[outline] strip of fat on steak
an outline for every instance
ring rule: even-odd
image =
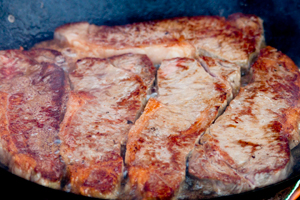
[[[240,76],[240,67],[234,64],[216,59],[205,57],[201,57],[201,63],[206,65],[206,69],[211,69],[214,73],[214,75],[207,73],[197,60],[188,58],[176,58],[163,61],[158,71],[157,79],[159,97],[155,99],[151,97],[142,115],[131,129],[128,136],[127,149],[125,157],[125,162],[128,169],[128,175],[129,179],[126,185],[125,190],[131,198],[158,199],[165,199],[176,198],[181,186],[185,179],[186,165],[186,160],[189,153],[193,148],[197,139],[222,111],[233,96],[232,89],[229,78],[225,79],[225,73],[228,72],[228,77],[233,77],[229,74],[234,74],[233,70]],[[228,70],[229,65],[232,65],[231,70]],[[235,82],[239,82],[240,77]]]
[[[201,137],[189,159],[188,175],[195,179],[189,187],[194,188],[197,194],[193,198],[197,198],[205,193],[211,193],[211,195],[226,195],[245,191],[275,183],[286,178],[291,172],[293,164],[290,149],[294,147],[299,143],[300,85],[300,74],[297,67],[292,60],[282,53],[271,47],[267,47],[261,51],[257,61],[252,65],[253,75],[251,83],[241,89],[240,93],[229,105],[226,110],[206,132]]]
[[[86,22],[82,22],[67,24],[57,28],[54,35],[54,41],[66,46],[74,47],[82,52],[85,52],[86,56],[105,58],[111,56],[127,53],[137,53],[146,54],[155,65],[161,63],[163,59],[168,59],[178,57],[188,57],[192,58],[199,55],[203,55],[230,61],[241,66],[243,71],[247,70],[252,60],[258,53],[260,49],[264,44],[264,34],[262,20],[257,16],[238,13],[229,16],[227,20],[223,17],[211,16],[179,17],[170,19],[142,22],[119,26],[100,26],[92,25]],[[46,42],[39,46],[45,47],[54,43]],[[52,47],[57,47],[57,45],[52,45]]]
[[[62,142],[60,151],[63,159],[67,167],[69,182],[66,189],[78,194],[95,197],[114,199],[119,195],[124,168],[123,159],[121,153],[121,145],[125,143],[128,132],[144,107],[146,101],[146,97],[150,90],[155,77],[156,70],[152,63],[146,55],[132,54],[128,54],[106,59],[92,58],[85,58],[78,61],[75,70],[70,74],[70,78],[73,89],[67,104],[67,110],[64,120],[61,125],[60,138]]]
[[[11,172],[26,179],[48,187],[59,189],[63,175],[64,166],[60,159],[59,151],[60,143],[58,135],[59,131],[59,125],[63,117],[67,93],[70,90],[69,83],[63,70],[59,67],[48,62],[39,62],[37,56],[25,51],[17,50],[8,50],[6,51],[0,51],[0,140],[0,160],[2,164],[6,165]]]

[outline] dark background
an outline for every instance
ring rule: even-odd
[[[255,14],[261,17],[264,21],[265,32],[267,44],[275,47],[287,54],[300,66],[300,58],[298,54],[300,50],[300,0],[294,0],[224,0],[220,1],[214,0],[199,1],[187,0],[147,0],[143,1],[133,0],[104,0],[100,1],[84,0],[76,0],[72,1],[62,0],[0,0],[0,49],[5,49],[18,48],[22,45],[25,49],[31,47],[37,42],[52,38],[55,28],[68,22],[85,21],[99,25],[117,25],[140,21],[173,17],[178,16],[211,15],[219,15],[227,17],[230,14],[237,12]],[[8,15],[13,15],[16,20],[12,23],[8,21]]]
[[[99,25],[119,25],[133,22],[174,17],[179,16],[210,15],[218,15],[226,17],[232,13],[239,12],[258,15],[264,20],[265,34],[267,44],[277,48],[291,57],[296,63],[300,67],[300,32],[300,1],[294,0],[224,0],[220,1],[214,0],[199,1],[187,0],[148,0],[144,1],[132,0],[104,0],[100,1],[84,0],[75,0],[71,1],[63,0],[0,0],[0,50],[18,48],[22,46],[26,49],[32,47],[35,43],[52,38],[55,28],[65,23],[81,21],[87,21]],[[14,175],[9,173],[4,169],[0,168],[0,186],[2,194],[1,199],[49,199],[89,199],[59,191],[53,190],[22,179]],[[259,199],[271,197],[280,190],[295,183],[300,176],[300,162],[294,167],[294,172],[288,180],[263,189],[259,189],[255,191],[220,199]],[[9,14],[15,17],[12,24],[8,19]],[[295,160],[300,160],[299,155]],[[10,195],[5,198],[6,194]]]

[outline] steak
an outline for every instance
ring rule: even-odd
[[[6,165],[11,172],[28,180],[53,188],[59,189],[63,175],[64,166],[59,157],[60,140],[58,136],[59,130],[59,126],[64,114],[64,107],[69,89],[69,84],[62,68],[48,62],[40,62],[36,55],[31,52],[27,52],[19,50],[9,50],[5,51],[0,51],[0,126],[0,160],[2,164]]]
[[[206,64],[207,69],[213,69],[215,75],[213,76],[206,72],[197,60],[188,58],[176,58],[163,61],[158,71],[158,89],[159,97],[155,99],[151,97],[143,113],[129,132],[125,160],[128,171],[129,180],[125,188],[130,198],[157,199],[166,199],[175,198],[179,191],[181,186],[185,179],[186,165],[186,160],[189,153],[193,148],[197,139],[213,121],[224,108],[232,97],[232,88],[228,80],[224,78],[226,70],[228,70],[228,76],[236,70],[238,75],[240,75],[240,68],[236,65],[232,64],[232,70],[226,69],[231,64],[214,58],[201,57],[201,62]],[[226,67],[222,65],[221,63],[226,63]]]
[[[180,57],[194,57],[198,55],[208,56],[230,61],[240,65],[243,70],[247,70],[253,57],[258,53],[260,48],[264,43],[263,29],[262,20],[255,15],[232,14],[227,21],[224,17],[208,16],[184,17],[162,20],[143,22],[120,26],[101,26],[91,25],[86,22],[75,23],[64,25],[56,29],[54,36],[56,41],[62,45],[74,47],[89,56],[94,56],[102,58],[127,53],[140,53],[145,54],[151,59],[154,64],[159,64],[165,59]],[[49,45],[49,42],[43,45]]]
[[[75,70],[70,74],[70,78],[73,90],[68,101],[66,114],[61,126],[60,138],[62,142],[60,151],[67,168],[69,183],[65,189],[81,195],[103,198],[115,198],[119,195],[124,168],[123,160],[121,152],[121,145],[125,144],[128,132],[144,107],[146,101],[146,97],[150,90],[154,80],[156,70],[152,63],[147,56],[143,55],[126,54],[106,59],[92,58],[85,58],[78,61]]]
[[[240,93],[229,105],[223,115],[221,115],[201,137],[197,143],[189,159],[189,165],[188,174],[196,180],[191,182],[190,188],[199,188],[195,191],[200,195],[207,193],[214,195],[226,195],[245,191],[275,183],[286,178],[291,173],[293,161],[290,150],[299,143],[299,113],[300,100],[299,96],[300,78],[300,74],[296,65],[284,54],[271,47],[267,47],[261,51],[257,61],[252,65],[253,75],[251,83],[241,89]],[[194,198],[198,198],[197,194]]]

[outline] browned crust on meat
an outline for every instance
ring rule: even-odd
[[[72,188],[72,192],[87,196],[90,196],[102,198],[116,198],[116,196],[111,194],[119,193],[118,192],[120,189],[120,183],[122,178],[123,172],[123,161],[122,157],[118,156],[117,159],[111,159],[106,162],[96,163],[88,168],[83,166],[73,165],[68,166],[68,172],[72,174],[70,177],[70,182],[74,187]]]
[[[140,146],[146,141],[140,137],[140,132],[144,129],[150,119],[155,119],[155,113],[165,105],[152,98],[150,98],[143,114],[137,121],[133,128],[130,131],[128,136],[130,139],[127,144],[127,151],[125,161],[127,165],[129,165],[128,173],[131,191],[128,193],[136,193],[132,196],[138,197],[141,196],[145,199],[170,199],[178,194],[180,187],[184,180],[185,173],[185,165],[183,170],[182,167],[182,156],[177,147],[190,149],[192,148],[196,139],[214,119],[218,112],[218,107],[207,108],[197,120],[190,128],[176,136],[169,136],[164,142],[165,146],[173,153],[170,163],[166,164],[166,163],[155,160],[155,155],[153,155],[154,162],[153,162],[148,166],[134,162],[135,160],[136,152],[140,150]]]
[[[120,188],[120,184],[123,172],[123,160],[121,156],[117,154],[113,155],[107,155],[105,161],[99,162],[92,162],[89,160],[80,164],[71,164],[67,166],[67,173],[69,182],[72,186],[71,191],[78,194],[102,198],[115,198],[117,193]],[[68,136],[68,129],[71,125],[72,120],[77,111],[87,103],[86,100],[93,98],[83,93],[79,94],[71,92],[69,100],[67,106],[67,111],[64,120],[61,124],[61,137],[71,140],[76,144],[76,140],[74,136]],[[62,155],[67,154],[67,151],[72,151],[72,142],[63,140],[61,147]]]
[[[219,113],[226,105],[232,95],[230,86],[226,79],[221,78],[221,76],[213,77],[208,74],[195,59],[185,58],[165,59],[158,71],[158,87],[159,97],[155,99],[150,98],[144,112],[131,129],[128,136],[127,149],[125,160],[128,171],[129,182],[124,189],[134,198],[155,199],[167,199],[176,198],[180,191],[185,178],[186,164],[186,160],[189,153],[193,148],[197,139],[215,119]],[[214,91],[210,94],[205,94],[207,87]],[[182,91],[180,85],[184,85],[187,91]],[[203,96],[199,95],[198,91],[202,92]],[[181,110],[183,106],[186,110]]]
[[[206,132],[201,138],[199,142],[196,146],[189,161],[189,174],[196,178],[201,185],[205,184],[209,191],[221,195],[241,192],[264,186],[268,184],[275,183],[285,178],[291,173],[293,161],[289,150],[299,144],[299,110],[300,102],[299,98],[300,80],[300,74],[296,65],[284,54],[271,47],[267,47],[261,51],[259,57],[252,67],[253,75],[251,83],[241,89],[240,93],[231,103],[224,113]],[[238,151],[240,148],[241,154],[235,153],[233,151]],[[239,161],[234,155],[242,157]],[[257,123],[257,127],[251,127]]]
[[[59,143],[56,143],[58,136],[59,123],[63,115],[63,99],[67,99],[66,94],[68,85],[63,70],[56,66],[49,63],[45,63],[39,64],[30,53],[17,50],[1,51],[1,68],[0,76],[4,77],[0,80],[1,87],[1,107],[1,127],[6,131],[1,131],[1,162],[8,166],[10,171],[15,174],[27,179],[46,186],[59,189],[63,174],[63,165],[59,158]]]
[[[137,121],[134,127],[130,131],[128,136],[130,139],[127,144],[127,150],[126,155],[125,162],[130,165],[128,173],[130,184],[130,193],[134,192],[137,193],[133,196],[141,196],[145,199],[167,199],[173,196],[176,189],[178,189],[180,185],[180,181],[178,182],[179,177],[176,173],[161,174],[157,167],[169,168],[172,164],[170,162],[167,166],[165,163],[154,162],[151,166],[143,167],[145,166],[139,166],[131,165],[135,160],[136,152],[140,150],[140,146],[144,142],[143,138],[139,138],[139,134],[144,128],[147,124],[148,120],[152,118],[156,111],[160,109],[163,105],[155,99],[150,98],[145,109],[143,114]],[[165,181],[169,182],[170,181],[165,179],[169,177],[167,176],[171,176],[174,181],[173,181],[172,185],[166,183]],[[165,143],[168,145],[168,142]],[[176,162],[176,159],[173,160]]]
[[[120,26],[98,26],[84,22],[79,22],[71,23],[58,27],[55,31],[55,38],[65,43],[70,44],[68,40],[70,38],[66,38],[60,33],[72,32],[82,34],[85,38],[81,41],[85,43],[83,43],[75,46],[85,50],[96,49],[97,46],[101,46],[101,48],[117,49],[132,48],[136,48],[146,46],[153,46],[163,44],[167,47],[170,47],[174,45],[180,45],[180,41],[177,39],[164,32],[163,34],[165,36],[153,39],[151,38],[147,39],[143,39],[139,42],[131,43],[127,43],[126,40],[131,40],[133,36],[137,36],[144,31],[151,31],[150,33],[157,29],[157,25],[156,22],[149,21],[145,22],[136,23]],[[123,41],[118,38],[107,39],[114,34],[118,36],[125,37]],[[126,32],[127,29],[133,32]],[[146,32],[142,33],[146,35]],[[70,46],[73,46],[72,42]]]
[[[194,180],[194,184],[200,184],[203,188],[198,193],[192,192],[190,197],[198,198],[207,196],[202,192],[206,190],[213,196],[226,195],[247,191],[259,187],[265,186],[265,184],[256,180],[256,178],[265,174],[265,179],[268,180],[269,184],[277,182],[287,177],[291,172],[293,164],[290,151],[288,139],[277,130],[279,124],[273,123],[264,130],[269,132],[270,128],[274,131],[274,134],[269,145],[274,145],[273,152],[275,151],[279,158],[269,166],[262,169],[256,169],[254,164],[251,168],[243,166],[239,166],[228,153],[221,148],[215,134],[221,134],[223,133],[210,132],[209,128],[197,144],[189,159],[189,174]],[[229,128],[235,128],[244,121],[239,116],[249,115],[250,120],[256,117],[252,112],[252,106],[250,103],[249,106],[243,106],[243,109],[231,116],[225,116],[233,122],[228,125]],[[243,148],[251,148],[250,155],[250,159],[256,159],[256,154],[257,150],[263,148],[258,144],[248,141],[238,140],[237,143]],[[247,93],[255,93],[255,90],[259,90],[263,89],[254,87],[246,90],[243,87],[236,99]],[[225,112],[225,114],[234,109],[230,106]],[[224,131],[231,131],[225,126],[219,125],[224,127]],[[268,156],[267,152],[263,154]],[[214,123],[218,124],[218,120]],[[248,102],[251,102],[251,97]],[[231,141],[228,141],[229,146]],[[266,87],[265,90],[269,90]],[[285,126],[280,124],[279,126]]]
[[[253,15],[244,15],[239,13],[231,15],[227,21],[224,17],[210,16],[180,17],[170,19],[142,22],[119,26],[97,26],[82,22],[64,25],[56,29],[55,34],[55,38],[65,43],[102,58],[130,52],[135,53],[143,53],[148,55],[154,64],[160,64],[162,59],[171,58],[179,56],[183,57],[193,57],[197,55],[209,56],[237,63],[245,70],[248,68],[253,58],[258,52],[264,41],[262,20],[258,17]],[[172,52],[170,55],[167,51]]]
[[[120,186],[119,185],[123,170],[123,161],[121,155],[113,155],[118,159],[109,159],[110,156],[106,156],[106,162],[100,162],[96,163],[89,160],[84,161],[80,164],[76,163],[67,165],[67,173],[71,191],[78,194],[102,198],[115,198]],[[61,149],[60,150],[64,160],[69,160],[63,156],[71,153],[73,149],[71,145],[76,143],[76,137],[71,134],[70,131],[72,120],[78,110],[84,106],[90,100],[94,98],[93,96],[87,93],[83,92],[78,93],[74,92],[71,92],[67,106],[67,111],[64,119],[61,125],[60,137],[62,141]],[[68,190],[68,186],[64,189]]]
[[[9,142],[10,139],[6,136],[9,136],[8,123],[7,117],[6,117],[8,98],[8,94],[3,92],[0,92],[0,132],[1,138],[5,138],[4,139],[1,139],[0,146],[0,162],[5,165],[8,166],[9,162],[10,159],[11,161],[11,155],[7,150],[8,147],[6,147],[10,144],[11,147],[8,148],[12,151],[10,152],[15,152],[17,151],[15,147],[14,147],[12,142]],[[7,142],[5,142],[5,139],[6,137],[7,138]]]
[[[298,68],[292,60],[286,55],[269,46],[262,50],[261,50],[259,58],[252,67],[253,73],[252,82],[258,82],[262,81],[267,83],[261,89],[268,90],[275,94],[274,100],[280,99],[284,99],[289,106],[289,108],[283,109],[278,114],[278,121],[274,121],[270,126],[274,131],[279,133],[288,139],[290,144],[291,149],[298,145],[300,142],[299,126],[300,120],[300,73]]]
[[[126,54],[118,56],[112,57],[106,59],[94,58],[86,58],[78,60],[74,71],[69,75],[74,89],[71,93],[67,106],[67,111],[64,119],[61,125],[60,136],[62,142],[61,149],[61,155],[67,166],[67,171],[69,183],[65,189],[81,195],[112,199],[118,197],[120,190],[124,168],[123,159],[121,155],[121,145],[126,139],[129,130],[144,106],[146,95],[153,83],[156,71],[153,65],[147,56],[138,54]],[[103,109],[108,109],[107,112],[98,109],[103,105]],[[92,119],[86,119],[87,114]]]
[[[236,14],[229,15],[228,18],[228,22],[233,26],[241,30],[242,30],[243,34],[250,39],[255,41],[256,42],[255,47],[257,52],[259,52],[260,48],[264,47],[265,45],[264,37],[263,20],[255,15],[238,13],[234,13]]]
[[[145,125],[145,124],[151,117],[156,111],[158,109],[162,106],[163,106],[161,103],[156,100],[152,98],[150,98],[143,112],[143,114],[136,122],[133,129],[132,127],[128,135],[128,137],[139,137],[140,132],[141,132]],[[127,152],[134,152],[132,153],[127,153],[126,156],[126,163],[129,163],[135,160],[135,152],[139,149],[135,144],[131,145],[128,142],[127,147]]]

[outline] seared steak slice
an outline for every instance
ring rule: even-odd
[[[28,52],[17,50],[0,51],[0,125],[1,129],[0,134],[0,158],[2,163],[7,166],[11,172],[24,178],[33,181],[42,185],[58,189],[63,175],[63,170],[64,166],[59,157],[59,153],[60,141],[58,136],[60,120],[63,116],[63,108],[66,92],[70,89],[64,72],[60,67],[46,62],[40,63],[35,58],[35,56],[29,56]]]
[[[80,50],[101,58],[128,53],[139,53],[146,54],[154,64],[160,64],[163,59],[177,57],[193,57],[195,52],[195,48],[184,40],[179,40],[172,35],[175,34],[179,34],[165,27],[160,27],[159,24],[151,22],[146,22],[122,26],[118,26],[112,27],[91,25],[86,22],[78,22],[80,23],[75,23],[64,25],[56,29],[54,36],[56,40],[59,40]]]
[[[67,188],[73,192],[88,196],[103,198],[116,198],[119,193],[124,168],[123,161],[121,154],[121,144],[124,144],[129,130],[143,108],[146,100],[146,96],[150,89],[155,77],[155,68],[149,59],[144,55],[138,55],[129,54],[107,59],[91,58],[85,58],[78,61],[75,69],[70,75],[71,83],[74,89],[71,94],[67,106],[67,111],[63,122],[61,126],[60,138],[62,142],[61,149],[61,154],[63,159],[67,166],[67,172],[69,176],[70,182]]]
[[[221,61],[203,57],[203,59],[207,66],[215,69],[217,76],[212,76],[206,72],[197,60],[188,58],[176,58],[163,61],[158,71],[158,90],[159,96],[156,100],[151,97],[142,115],[131,129],[128,136],[127,149],[125,160],[128,170],[129,180],[125,188],[132,197],[150,199],[168,199],[176,196],[182,183],[185,179],[186,163],[186,159],[189,153],[193,148],[197,139],[213,121],[217,116],[225,107],[232,96],[232,90],[228,81],[220,77],[223,66],[216,64]],[[206,63],[205,60],[211,60],[211,62]],[[235,68],[240,68],[232,64]]]
[[[88,55],[102,58],[127,53],[142,53],[148,55],[154,64],[160,64],[163,59],[178,57],[193,57],[196,55],[203,55],[227,60],[238,64],[246,71],[254,55],[258,53],[260,48],[264,41],[262,20],[256,16],[239,14],[234,14],[227,20],[222,17],[203,16],[191,17],[182,17],[170,19],[136,23],[128,25],[108,27],[110,26],[99,26],[91,25],[86,22],[82,22],[64,25],[56,29],[55,34],[55,40],[59,40],[61,44],[65,43],[66,46],[70,45],[84,52]]]
[[[300,97],[299,99],[300,75],[297,66],[285,55],[273,48],[267,47],[260,52],[260,56],[253,66],[253,78],[252,82],[243,88],[235,99],[230,104],[226,110],[206,132],[201,137],[190,157],[188,173],[198,180],[193,183],[200,188],[197,192],[200,196],[205,192],[209,191],[218,195],[224,195],[241,192],[268,185],[284,179],[291,173],[292,161],[290,149],[299,143],[299,119]]]

